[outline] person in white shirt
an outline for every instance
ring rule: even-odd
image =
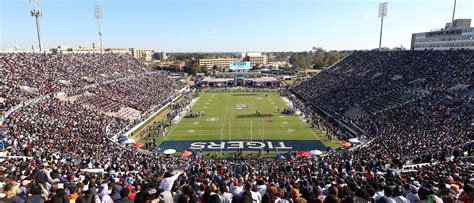
[[[164,175],[164,177],[161,181],[159,188],[164,190],[165,191],[171,191],[173,184],[178,177],[184,172],[179,171],[174,175],[173,176],[170,172],[166,172]]]
[[[258,182],[257,189],[258,187],[258,191],[262,197],[266,192],[267,188],[267,187],[264,182],[263,180],[259,180]]]
[[[236,185],[236,182],[233,183],[234,185],[232,193],[234,197],[235,196],[242,195],[240,194],[244,191],[242,186],[238,183]]]
[[[231,203],[232,201],[232,197],[233,197],[231,193],[228,192],[228,190],[227,186],[223,185],[220,188],[221,193],[220,196],[221,203]]]
[[[381,199],[380,198],[385,196],[383,189],[381,192],[380,190],[376,192],[375,193],[373,197],[374,201],[375,200]]]
[[[258,203],[261,203],[262,201],[262,195],[259,191],[257,186],[255,185],[253,185],[253,190],[251,191],[252,197],[252,199],[256,199]]]

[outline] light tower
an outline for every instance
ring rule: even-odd
[[[453,15],[452,14],[451,28],[455,27],[454,26],[455,11],[456,9],[456,0],[454,0]]]
[[[103,53],[103,45],[102,40],[101,23],[101,19],[103,19],[102,10],[101,6],[96,4],[94,6],[94,10],[95,18],[97,19],[98,23],[99,34],[100,42],[100,49],[102,55]]]
[[[379,48],[379,52],[381,49],[382,34],[383,26],[383,19],[386,15],[387,17],[387,4],[389,3],[385,2],[384,2],[379,4],[379,10],[378,17],[381,17],[381,26],[380,31]]]
[[[40,30],[39,17],[43,16],[41,11],[38,7],[38,1],[40,0],[30,0],[30,2],[33,6],[33,10],[31,10],[31,16],[34,16],[36,21],[37,34],[39,46],[40,52],[42,51],[42,47],[41,38]]]

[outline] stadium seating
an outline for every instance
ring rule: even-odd
[[[472,84],[472,71],[473,50],[457,50],[455,51],[394,51],[388,52],[366,51],[358,51],[353,53],[342,61],[331,68],[319,74],[315,77],[298,85],[297,90],[302,90],[320,102],[328,105],[339,113],[343,113],[352,107],[360,104],[369,99],[373,99],[378,96],[394,92],[404,93],[417,88],[412,84],[418,80],[423,80],[422,84],[418,84],[418,86],[434,93],[445,93],[450,95],[449,88],[459,84],[463,84],[468,85]]]
[[[0,56],[0,64],[2,64],[2,72],[5,77],[2,80],[2,89],[0,97],[5,98],[9,107],[13,106],[25,100],[39,95],[57,92],[63,89],[74,87],[81,87],[90,84],[121,78],[127,75],[132,75],[142,73],[146,71],[145,66],[129,55],[123,54],[46,54],[24,53],[2,53]]]
[[[412,158],[440,150],[447,146],[455,146],[464,144],[473,139],[470,134],[471,128],[472,105],[467,94],[462,91],[453,91],[449,88],[460,84],[471,85],[473,72],[472,61],[474,54],[474,50],[456,50],[454,51],[391,51],[387,52],[371,51],[361,51],[355,52],[331,68],[304,82],[294,87],[294,91],[298,94],[310,95],[311,100],[316,101],[310,104],[323,104],[328,106],[337,113],[343,114],[354,123],[363,129],[366,137],[373,137],[380,142],[382,146],[372,145],[367,147],[373,156],[399,156],[407,158]],[[365,113],[357,113],[364,118],[358,118],[351,113],[354,108],[361,108]],[[339,134],[339,138],[347,138],[345,134]],[[414,81],[418,84],[413,86]]]
[[[334,202],[473,202],[474,184],[472,157],[472,98],[465,91],[453,90],[456,85],[472,85],[474,51],[459,50],[455,51],[439,51],[355,52],[337,64],[308,80],[294,86],[292,90],[298,97],[285,90],[280,90],[304,116],[311,117],[314,122],[327,122],[316,113],[315,105],[325,105],[324,109],[343,116],[334,118],[346,119],[365,131],[368,142],[358,146],[329,151],[325,155],[307,158],[298,157],[296,152],[289,152],[274,159],[263,158],[215,159],[203,158],[199,151],[190,158],[171,157],[119,146],[108,139],[127,125],[129,121],[102,113],[113,111],[121,104],[145,113],[160,105],[175,94],[183,85],[169,79],[165,73],[146,70],[144,65],[127,55],[105,54],[52,55],[48,54],[1,54],[2,71],[6,73],[1,84],[1,97],[6,99],[8,108],[19,105],[29,99],[44,95],[48,95],[34,103],[17,108],[7,117],[0,130],[2,149],[0,172],[0,201],[31,202],[163,202],[186,203],[243,202],[247,203]],[[173,118],[190,103],[194,96],[188,95],[172,109],[168,117]],[[326,125],[341,140],[349,138],[337,125]],[[356,107],[365,112],[362,116],[344,117],[345,113]],[[56,94],[60,91],[76,100]],[[153,126],[158,134],[163,126]]]

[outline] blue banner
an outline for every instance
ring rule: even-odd
[[[319,140],[272,140],[256,141],[242,140],[230,141],[210,140],[201,141],[199,140],[192,140],[188,141],[163,141],[159,146],[162,150],[167,149],[176,149],[177,151],[188,150],[216,151],[235,151],[240,148],[244,151],[256,151],[261,150],[266,151],[267,149],[271,151],[290,151],[309,150],[313,150],[315,149],[323,151],[327,151],[327,147]]]

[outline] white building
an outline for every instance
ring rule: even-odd
[[[411,46],[411,50],[423,50],[428,49],[437,50],[460,49],[462,48],[467,49],[474,49],[474,27],[470,27],[471,19],[456,19],[451,23],[447,23],[445,28],[433,31],[420,33],[416,33],[412,34]]]
[[[130,48],[131,55],[138,59],[147,62],[152,61],[152,55],[154,52],[154,50],[153,49],[139,48]]]
[[[163,62],[164,60],[165,62],[168,57],[166,53],[167,52],[161,52],[160,55],[160,61],[162,61]]]
[[[242,53],[241,58],[244,61],[248,61],[250,62],[252,67],[258,66],[262,66],[267,64],[267,59],[268,61],[267,55],[260,53]]]
[[[107,53],[112,53],[127,54],[131,54],[131,51],[127,48],[106,48],[104,51]]]

